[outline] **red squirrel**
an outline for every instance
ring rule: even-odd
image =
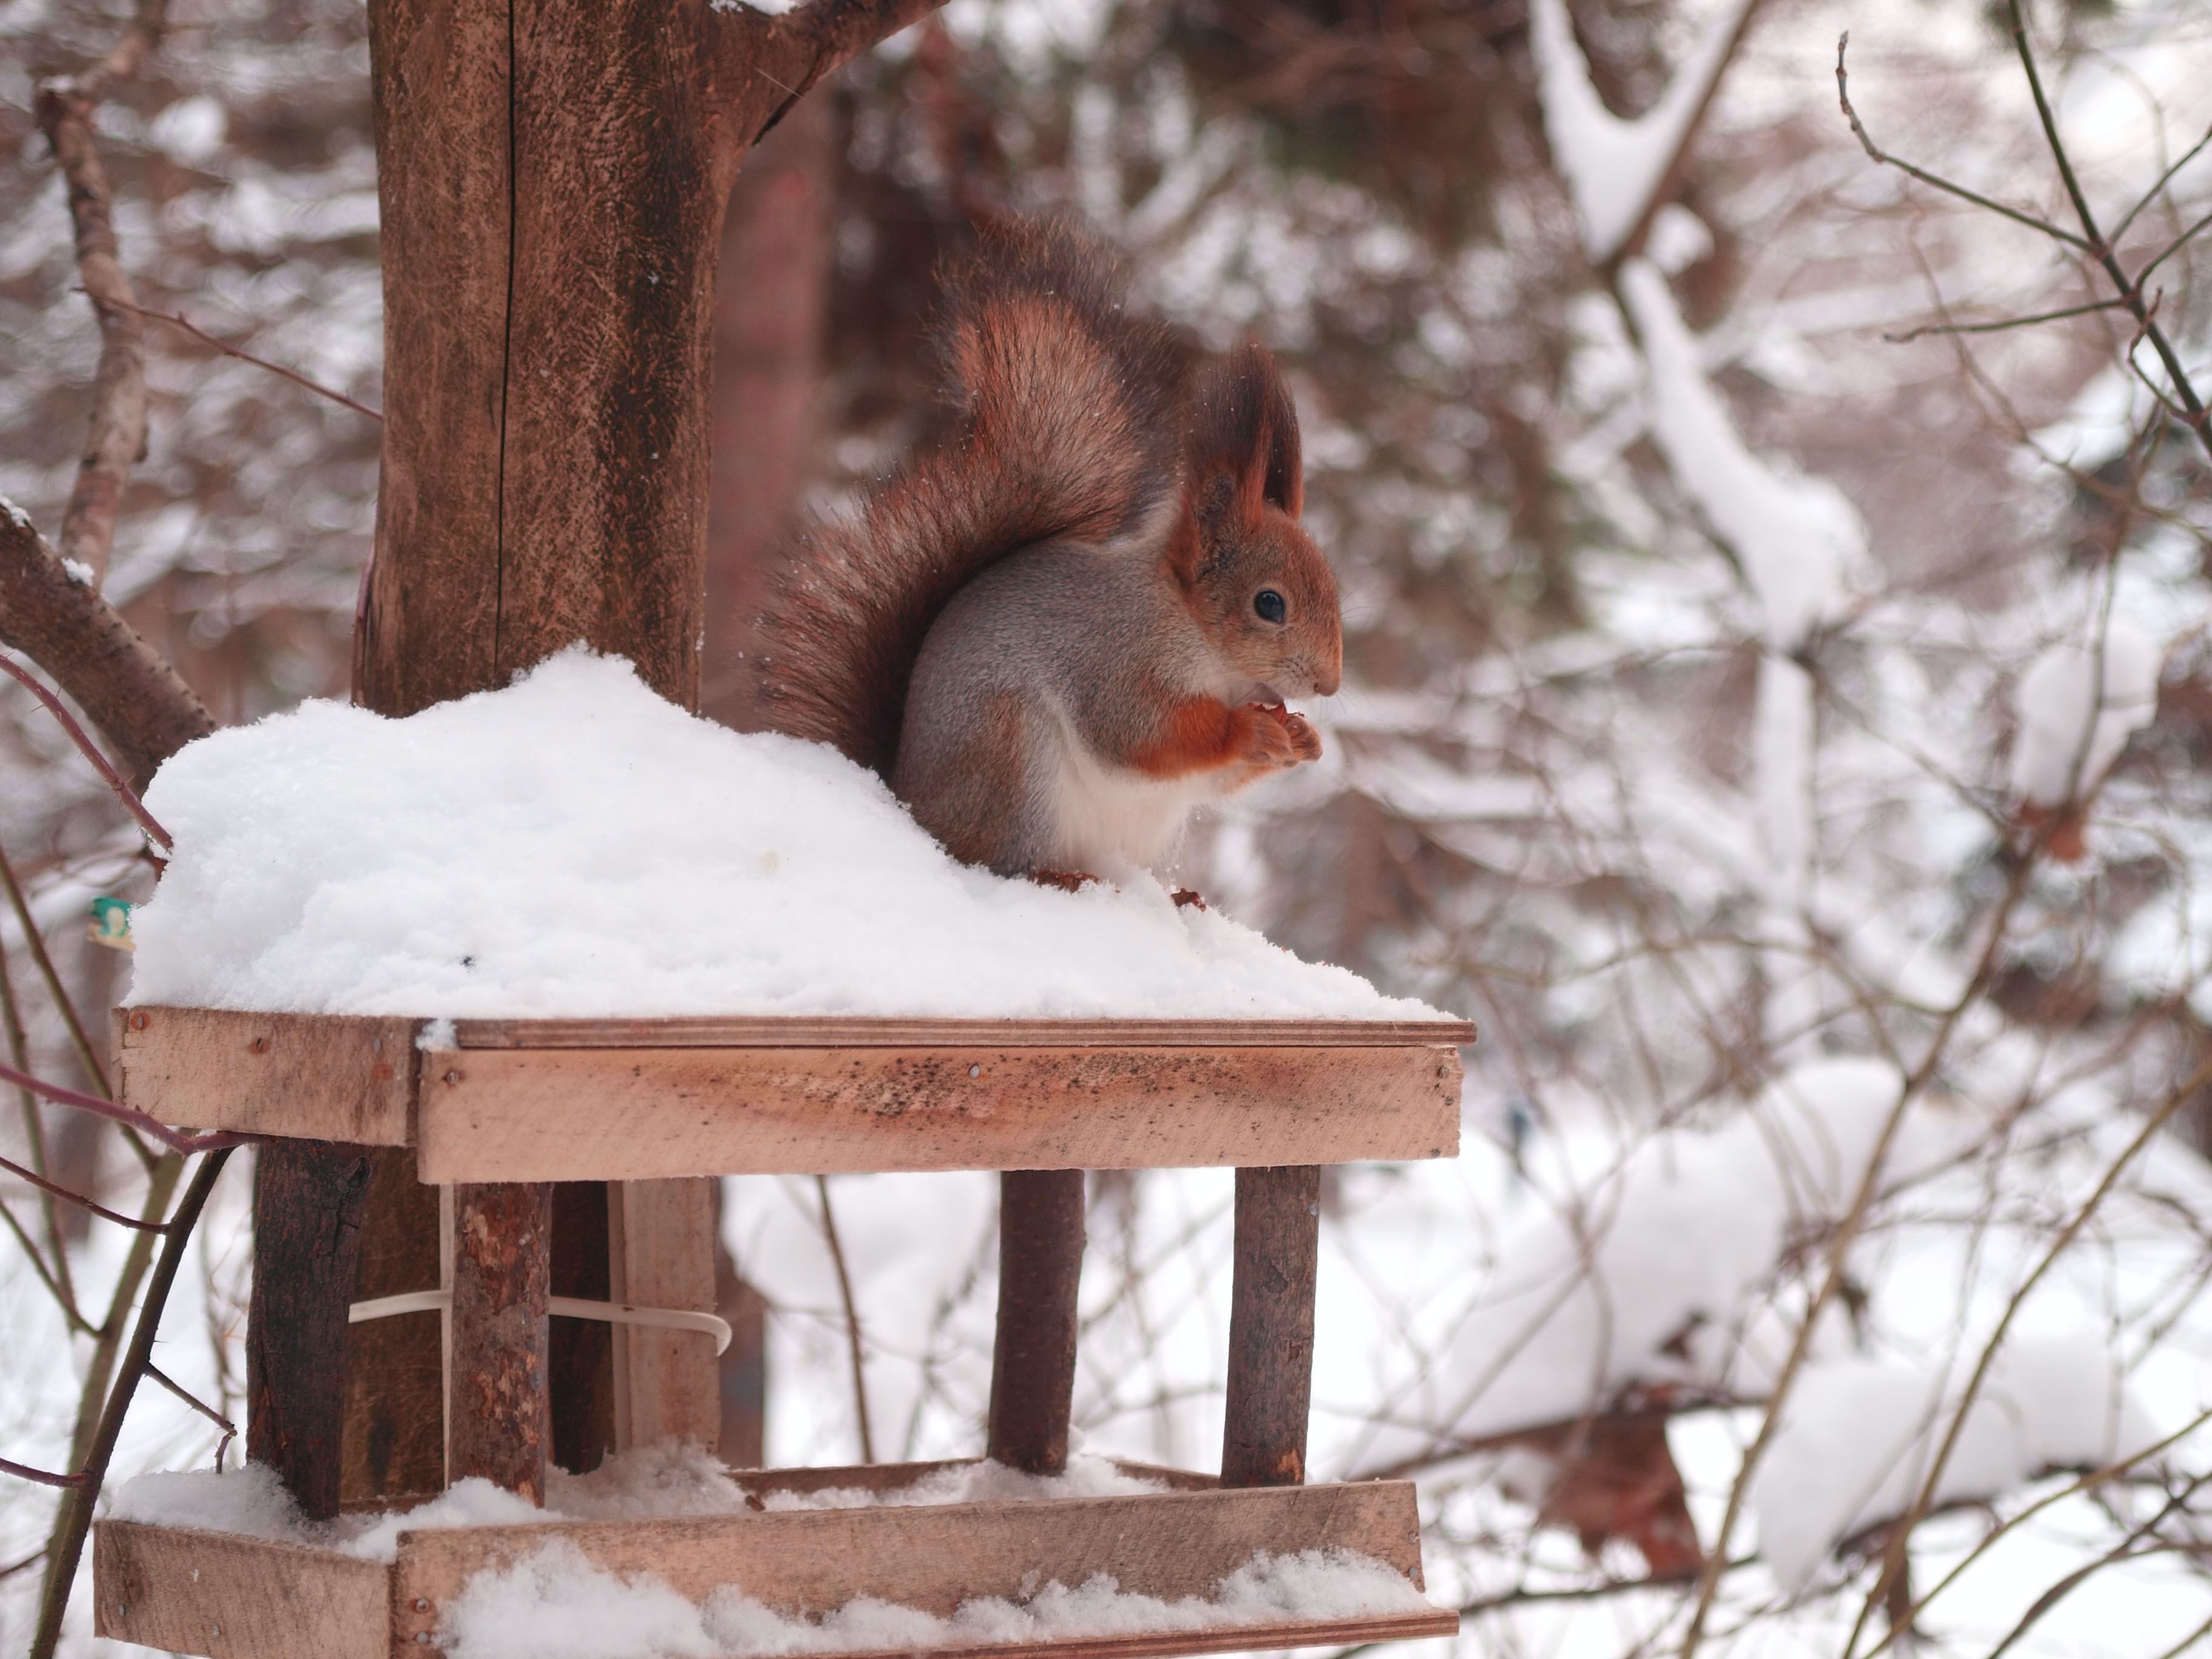
[[[1202,366],[1185,389],[1165,326],[1130,314],[1116,262],[1094,240],[1065,225],[1027,222],[987,233],[978,257],[948,280],[945,342],[958,428],[872,490],[855,519],[818,526],[800,550],[767,618],[762,687],[781,730],[830,744],[884,775],[918,821],[959,859],[1008,875],[1109,872],[1123,864],[1154,866],[1172,853],[1191,811],[1261,777],[1320,757],[1319,735],[1284,699],[1336,691],[1342,662],[1338,592],[1328,563],[1301,528],[1301,443],[1293,404],[1267,349],[1250,343]]]

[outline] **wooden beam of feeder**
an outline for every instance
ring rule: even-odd
[[[988,1454],[995,1461],[1033,1474],[1056,1474],[1065,1472],[1077,1345],[1077,1300],[1085,1234],[1084,1171],[1067,1170],[1009,1171],[1001,1174],[1000,1284],[988,1422]]]
[[[1320,1186],[1318,1166],[1239,1168],[1236,1181],[1233,1285],[1222,1471],[1224,1487],[1295,1486],[1304,1481],[1314,1345]]]
[[[310,1519],[328,1519],[338,1513],[348,1304],[352,1296],[373,1166],[371,1148],[315,1140],[276,1140],[258,1151],[253,1198],[255,1277],[247,1328],[248,1457],[271,1468]]]
[[[553,1190],[550,1182],[456,1185],[449,1413],[450,1480],[479,1476],[542,1504],[549,1444],[549,1316]]]

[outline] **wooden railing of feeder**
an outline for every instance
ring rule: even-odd
[[[781,1612],[817,1613],[866,1595],[948,1615],[963,1601],[1109,1573],[1125,1590],[1169,1598],[1202,1595],[1256,1554],[1349,1548],[1421,1584],[1418,1516],[1410,1482],[1304,1486],[1322,1164],[1446,1158],[1457,1152],[1462,1023],[763,1019],[461,1020],[455,1023],[141,1006],[115,1016],[120,1098],[173,1123],[346,1146],[408,1148],[421,1182],[449,1191],[447,1284],[476,1283],[446,1315],[447,1474],[486,1474],[516,1491],[542,1495],[548,1444],[542,1406],[501,1415],[499,1401],[542,1401],[549,1355],[544,1217],[504,1212],[562,1182],[621,1182],[616,1191],[696,1190],[703,1176],[1000,1170],[1011,1237],[1030,1242],[1003,1262],[988,1453],[1039,1473],[1064,1468],[1073,1374],[1084,1170],[1231,1165],[1237,1169],[1226,1419],[1219,1475],[1149,1470],[1168,1490],[1126,1497],[774,1512],[722,1517],[429,1530],[403,1534],[395,1563],[364,1562],[330,1550],[117,1520],[100,1523],[95,1551],[95,1621],[100,1634],[214,1659],[333,1659],[418,1653],[471,1576],[562,1538],[614,1573],[651,1572],[694,1599],[728,1583]],[[1054,1642],[1054,1652],[1129,1656],[1394,1640],[1453,1633],[1455,1614],[1426,1609]],[[653,1330],[650,1364],[627,1366],[634,1396],[616,1444],[714,1434],[713,1340],[693,1331]],[[630,1242],[662,1257],[661,1282],[697,1287],[667,1308],[712,1309],[710,1237],[647,1206],[662,1237]],[[294,1488],[338,1489],[343,1429],[335,1400],[322,1404],[327,1432],[260,1443]],[[903,1484],[941,1465],[738,1473],[755,1492]],[[468,1261],[490,1240],[502,1260]]]

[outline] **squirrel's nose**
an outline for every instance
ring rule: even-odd
[[[1334,695],[1340,685],[1340,659],[1333,660],[1316,672],[1313,677],[1314,694],[1324,697]]]

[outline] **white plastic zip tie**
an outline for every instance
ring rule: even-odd
[[[714,1336],[718,1357],[730,1346],[733,1333],[727,1321],[707,1312],[645,1307],[554,1295],[547,1299],[550,1315],[653,1328],[697,1332]],[[362,1301],[349,1304],[349,1323],[357,1323],[418,1311],[448,1311],[453,1297],[450,1289],[429,1289]]]

